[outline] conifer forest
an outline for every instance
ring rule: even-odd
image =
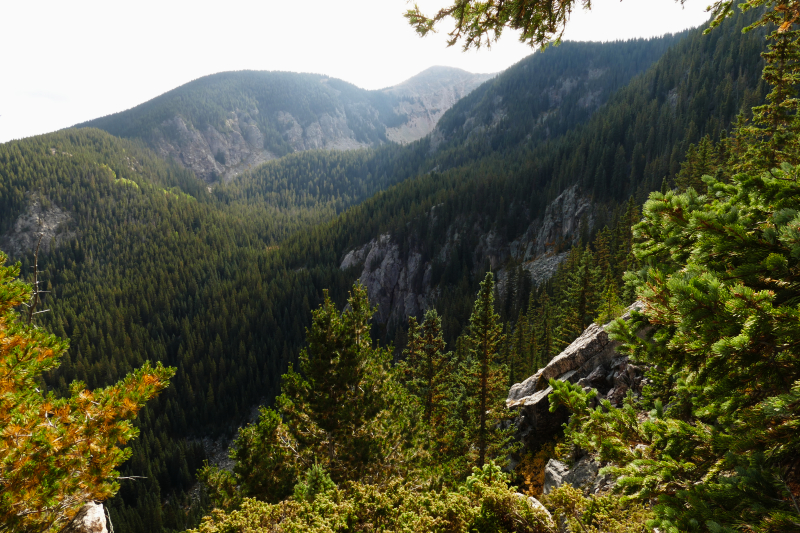
[[[459,0],[435,15],[408,8],[405,25],[423,36],[452,18],[452,43],[467,50],[494,42],[503,28],[516,29],[532,54],[460,95],[423,135],[396,142],[419,118],[411,115],[424,100],[396,90],[368,91],[327,75],[240,70],[202,77],[136,107],[57,131],[0,144],[0,532],[72,532],[89,506],[100,503],[104,531],[123,533],[399,532],[778,533],[800,529],[800,2],[717,1],[705,26],[659,37],[601,42],[558,41],[575,0],[550,3]]]

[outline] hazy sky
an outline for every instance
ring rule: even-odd
[[[453,66],[474,72],[496,72],[504,69],[531,53],[531,49],[519,43],[510,31],[491,50],[463,53],[457,47],[446,48],[443,34],[419,39],[401,15],[409,7],[405,0],[231,0],[213,2],[201,0],[138,0],[130,3],[105,0],[1,0],[0,5],[0,48],[4,52],[0,88],[0,142],[44,133],[135,106],[195,78],[221,71],[249,69],[312,72],[335,76],[370,90],[394,85],[433,65]],[[683,8],[673,0],[594,0],[592,12],[575,12],[565,38],[600,41],[655,36],[699,25],[705,21],[707,0],[688,0]],[[448,3],[442,0],[423,0],[417,3],[429,13]]]

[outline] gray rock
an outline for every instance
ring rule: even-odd
[[[543,494],[546,495],[563,485],[564,481],[564,477],[568,474],[569,470],[566,464],[554,459],[550,459],[545,467],[545,478],[543,488]]]
[[[386,135],[390,140],[403,144],[422,138],[433,130],[441,116],[459,100],[468,94],[483,82],[493,77],[495,74],[473,74],[459,69],[448,67],[432,67],[398,85],[381,91],[400,98],[394,109],[395,114],[406,116],[406,121],[399,126],[386,128]]]
[[[591,324],[579,338],[574,341],[562,352],[550,361],[548,365],[526,380],[522,384],[511,386],[507,403],[508,408],[512,408],[524,401],[527,406],[531,403],[523,394],[530,396],[531,392],[538,390],[540,382],[543,385],[551,379],[579,369],[588,361],[598,355],[607,351],[613,353],[613,349],[619,344],[610,342],[607,334],[602,326]]]
[[[375,318],[379,322],[384,324],[404,322],[408,316],[421,314],[430,307],[431,288],[430,283],[430,265],[422,261],[422,256],[412,250],[404,260],[401,256],[399,247],[387,233],[361,247],[348,252],[339,266],[343,270],[363,263],[360,281],[366,286],[370,303],[378,307]]]
[[[509,409],[516,414],[517,437],[522,441],[524,447],[533,447],[549,438],[560,429],[570,414],[562,407],[550,413],[549,395],[552,390],[547,384],[550,379],[557,379],[596,389],[598,399],[602,399],[611,394],[612,403],[618,406],[628,390],[640,391],[642,371],[639,367],[628,371],[628,357],[621,356],[615,351],[620,344],[610,340],[604,326],[592,324],[572,343],[544,367],[522,382],[514,385],[510,389],[506,404]],[[622,319],[629,319],[631,310],[641,307],[638,302],[630,307]]]
[[[201,130],[177,115],[164,121],[148,141],[162,157],[171,158],[192,171],[203,180],[210,182],[220,179],[227,181],[247,170],[277,157],[264,148],[264,138],[251,115],[258,115],[257,109],[247,111],[239,110],[231,111],[220,130],[210,125]]]
[[[532,496],[527,496],[523,494],[519,493],[515,493],[514,496],[520,499],[525,501],[532,509],[541,511],[542,513],[546,515],[548,521],[548,525],[554,525],[553,521],[552,516],[546,508],[539,500]]]
[[[582,458],[574,464],[562,478],[563,483],[567,483],[576,488],[585,489],[594,483],[600,468],[597,462],[587,456]]]
[[[20,214],[11,229],[3,235],[0,235],[0,248],[15,257],[34,252],[40,235],[42,236],[40,252],[49,252],[52,245],[58,246],[64,242],[75,237],[75,233],[68,231],[68,224],[72,217],[69,212],[65,211],[53,204],[45,208],[36,194],[29,194],[29,203],[24,213]]]
[[[550,459],[545,467],[545,478],[543,490],[543,494],[549,494],[555,489],[567,484],[579,489],[583,489],[587,492],[592,492],[597,479],[600,466],[597,462],[590,457],[586,456],[576,462],[571,469],[563,463],[554,459]]]
[[[104,508],[102,504],[94,502],[89,502],[83,507],[78,512],[68,526],[61,530],[61,533],[107,533],[107,523]]]

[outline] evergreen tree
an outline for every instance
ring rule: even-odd
[[[381,415],[389,404],[389,365],[392,354],[386,349],[373,347],[370,335],[370,323],[373,312],[369,305],[365,286],[356,284],[348,300],[348,309],[341,315],[327,294],[321,307],[312,314],[312,324],[307,333],[307,347],[301,353],[299,360],[300,373],[290,370],[282,379],[282,395],[278,398],[277,405],[285,423],[292,428],[292,434],[298,445],[298,459],[309,465],[317,462],[326,468],[334,481],[363,478],[366,472],[380,473],[385,458]]]
[[[754,26],[763,26],[771,23],[777,27],[766,38],[771,41],[768,51],[762,54],[766,62],[761,78],[773,88],[767,96],[767,103],[753,108],[752,122],[737,129],[735,135],[744,139],[747,148],[744,156],[737,160],[734,165],[737,170],[766,171],[786,163],[793,165],[800,163],[800,142],[797,137],[800,132],[800,122],[798,116],[797,85],[800,81],[800,33],[795,26],[797,16],[793,11],[786,9],[768,10]]]
[[[694,531],[796,531],[800,526],[798,502],[800,435],[796,422],[800,417],[800,313],[799,257],[800,243],[800,187],[796,180],[800,167],[786,167],[756,176],[738,173],[729,183],[705,177],[710,195],[701,197],[692,188],[684,193],[652,194],[644,209],[644,220],[634,228],[639,242],[633,247],[637,260],[648,266],[639,273],[629,273],[628,278],[646,307],[631,321],[615,321],[611,337],[623,341],[623,349],[637,360],[652,365],[652,386],[648,391],[650,418],[641,422],[631,398],[624,409],[588,409],[586,396],[579,387],[550,381],[557,390],[550,406],[567,405],[576,413],[568,435],[576,445],[600,452],[600,459],[614,462],[613,472],[622,491],[646,501],[658,497],[656,526],[663,530]],[[647,324],[657,327],[647,340],[635,335]]]
[[[58,397],[52,392],[42,392],[42,375],[58,366],[69,344],[31,324],[14,310],[31,301],[31,287],[18,280],[20,265],[6,266],[7,257],[0,252],[0,429],[0,519],[3,530],[57,532],[90,500],[104,500],[114,495],[119,489],[117,468],[132,454],[130,448],[120,448],[140,433],[132,421],[147,401],[165,388],[174,371],[159,364],[154,367],[147,363],[117,383],[99,390],[87,390],[81,381],[72,382],[67,397]]]
[[[502,327],[499,316],[494,310],[494,282],[492,272],[487,272],[485,279],[481,284],[470,319],[469,331],[470,357],[466,362],[464,377],[466,389],[470,391],[469,406],[470,425],[468,429],[470,438],[476,449],[475,463],[480,469],[491,458],[499,457],[506,453],[512,438],[510,430],[500,428],[505,415],[505,400],[507,393],[507,370],[500,360],[498,351],[503,342]]]
[[[435,419],[441,422],[444,397],[453,371],[452,354],[445,352],[446,345],[443,337],[441,319],[435,310],[428,310],[425,315],[422,325],[418,325],[415,317],[409,317],[408,345],[404,351],[405,360],[400,368],[405,374],[405,385],[410,394],[418,398],[422,406],[424,422],[430,424]]]

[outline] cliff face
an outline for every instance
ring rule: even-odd
[[[405,123],[395,127],[387,127],[386,135],[389,140],[403,144],[415,141],[429,134],[434,128],[443,114],[458,101],[470,93],[482,83],[492,78],[495,74],[473,74],[459,69],[447,67],[432,67],[396,86],[384,89],[383,93],[397,98],[397,102],[394,106],[395,113],[406,117]]]
[[[432,306],[439,294],[433,275],[434,264],[444,264],[462,241],[477,243],[472,249],[472,263],[478,270],[488,263],[496,273],[499,290],[502,294],[509,273],[504,267],[510,259],[520,262],[537,284],[547,280],[555,273],[560,262],[566,258],[567,252],[558,252],[562,247],[575,244],[580,237],[579,230],[583,221],[590,230],[594,222],[593,206],[576,185],[562,193],[548,206],[543,217],[533,221],[521,237],[510,242],[492,231],[482,233],[480,227],[463,220],[453,224],[447,229],[445,241],[441,243],[435,256],[426,260],[418,247],[411,247],[404,257],[401,246],[388,234],[381,235],[369,242],[346,253],[340,265],[341,270],[361,266],[360,281],[366,286],[371,304],[378,305],[376,320],[383,324],[404,323],[409,315],[418,315]],[[435,218],[435,207],[430,216]]]
[[[225,127],[221,132],[209,124],[203,129],[197,129],[179,116],[175,116],[163,122],[160,129],[155,130],[150,142],[161,157],[170,157],[185,167],[191,169],[200,177],[210,183],[219,179],[227,180],[249,168],[277,157],[269,151],[265,149],[263,135],[248,113],[233,113],[225,122]]]
[[[17,258],[25,254],[35,251],[40,234],[42,237],[40,251],[49,252],[52,246],[57,246],[69,239],[73,238],[75,234],[67,229],[69,222],[72,218],[70,214],[53,204],[43,206],[41,200],[34,195],[30,195],[28,207],[15,221],[12,228],[0,237],[0,249]]]

